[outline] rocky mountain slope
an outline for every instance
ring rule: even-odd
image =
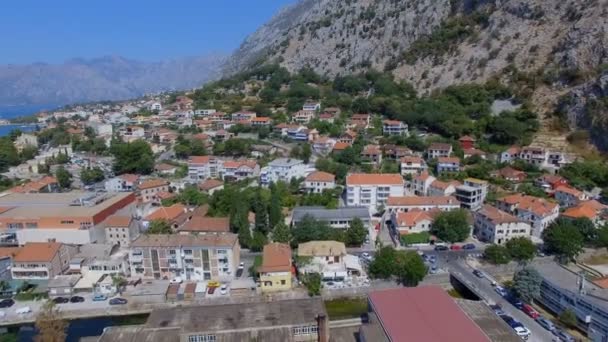
[[[225,61],[225,57],[221,55],[200,56],[153,63],[142,62],[115,56],[111,56],[87,60],[83,59],[74,59],[61,64],[4,65],[0,67],[0,106],[40,104],[69,104],[79,102],[126,99],[140,96],[146,93],[168,90],[186,89],[199,86],[206,81],[218,77],[220,70],[220,65]]]
[[[229,60],[225,70],[229,72],[239,71],[262,62],[275,61],[294,72],[308,65],[321,74],[334,75],[360,71],[371,67],[391,72],[398,77],[412,83],[419,92],[428,92],[454,84],[470,82],[484,82],[494,78],[512,85],[530,100],[541,115],[547,132],[556,128],[591,129],[594,142],[601,148],[608,149],[608,141],[597,140],[598,132],[608,132],[608,105],[602,75],[604,67],[608,62],[608,0],[455,0],[445,1],[423,0],[302,0],[296,4],[282,11],[248,38]],[[598,98],[589,105],[587,99]]]

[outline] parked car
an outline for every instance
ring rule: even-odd
[[[450,248],[452,250],[460,250],[463,248],[459,245],[451,245]]]
[[[170,284],[181,284],[183,281],[184,280],[180,277],[176,277],[170,280]]]
[[[31,308],[28,306],[25,307],[17,308],[15,312],[20,315],[24,315],[32,312]]]
[[[563,342],[574,342],[576,341],[574,337],[564,331],[560,329],[554,334]]]
[[[436,263],[437,259],[438,258],[434,255],[432,255],[429,257],[429,261],[432,263]]]
[[[228,292],[228,286],[226,284],[222,284],[220,288],[220,294],[222,295],[226,295]]]
[[[513,328],[517,335],[524,340],[528,340],[531,334],[530,330],[525,327],[521,326],[518,326]]]
[[[110,305],[123,305],[128,303],[127,299],[121,298],[111,298],[109,302]]]
[[[83,297],[79,296],[75,296],[71,297],[69,301],[71,302],[69,303],[78,303],[83,302],[86,300]]]
[[[496,285],[495,290],[497,293],[503,297],[506,297],[508,294],[507,290],[504,287]]]
[[[523,308],[524,303],[516,296],[512,294],[506,297],[507,301],[509,302],[518,309],[522,310]]]
[[[434,250],[437,251],[446,251],[450,249],[446,246],[442,245],[438,245],[436,246],[435,246]]]
[[[242,275],[244,271],[243,269],[237,269],[236,276],[238,278],[240,278]]]
[[[432,265],[431,269],[430,270],[430,274],[436,274],[438,270],[437,265]]]
[[[503,311],[501,306],[497,304],[493,305],[491,305],[490,308],[494,311],[496,315],[501,316],[505,315],[507,314]]]
[[[107,296],[106,296],[102,294],[98,294],[93,297],[93,301],[105,301],[107,300]]]
[[[207,293],[210,295],[214,294],[216,287],[213,287],[209,286],[208,289]]]
[[[12,307],[15,303],[15,301],[14,300],[9,298],[10,299],[4,299],[1,301],[0,302],[0,308],[7,308]]]
[[[536,320],[537,323],[547,330],[553,333],[556,329],[555,325],[549,320],[541,316],[539,316]]]
[[[527,304],[523,304],[522,311],[532,318],[535,319],[539,317],[540,315],[531,305]]]
[[[462,247],[465,250],[473,250],[477,247],[474,244],[470,243],[466,244]]]
[[[361,254],[361,257],[366,260],[371,261],[373,257],[372,257],[369,253],[365,252]]]
[[[54,297],[52,301],[56,304],[64,304],[69,302],[70,301],[69,298],[61,297]]]
[[[240,270],[244,269],[244,262],[240,262],[240,263],[237,269],[242,269]]]
[[[479,278],[483,278],[484,276],[483,272],[479,270],[475,269],[473,272],[473,274]]]

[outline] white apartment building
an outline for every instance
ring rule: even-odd
[[[194,181],[205,180],[211,178],[222,178],[223,165],[223,161],[221,159],[211,156],[191,156],[188,161],[188,176],[190,180]]]
[[[392,196],[388,198],[386,205],[387,211],[391,213],[397,212],[424,211],[438,210],[443,211],[452,211],[460,208],[460,202],[453,196]]]
[[[302,160],[287,158],[280,158],[272,161],[260,171],[260,181],[261,185],[266,186],[273,182],[283,181],[288,183],[295,178],[305,178],[307,167]]]
[[[436,178],[428,174],[428,172],[424,172],[416,177],[415,176],[411,183],[411,189],[415,195],[420,196],[424,196],[428,195],[429,189],[432,183],[436,181]]]
[[[468,178],[464,180],[464,184],[460,186],[456,187],[456,197],[461,203],[462,208],[470,210],[476,210],[480,208],[483,204],[487,195],[488,189],[488,185],[487,181],[472,178]]]
[[[554,196],[558,202],[561,207],[566,208],[578,205],[579,204],[584,201],[589,200],[588,195],[581,191],[568,186],[560,186],[555,189]]]
[[[426,170],[427,170],[427,166],[425,162],[421,157],[415,156],[405,156],[400,159],[400,171],[402,176],[409,175],[419,175]]]
[[[475,213],[474,230],[474,235],[483,241],[500,245],[505,244],[508,240],[521,237],[530,238],[531,227],[529,223],[525,222],[510,214],[489,205],[484,205],[480,210]]]
[[[515,216],[522,221],[530,224],[532,228],[531,235],[537,238],[541,238],[543,231],[554,221],[558,218],[560,213],[559,206],[557,203],[549,202],[548,200],[541,198],[519,194],[515,194],[499,199],[496,203],[497,208],[501,210],[509,213]]]
[[[312,173],[307,176],[304,182],[304,187],[307,192],[314,193],[321,193],[325,190],[334,189],[336,185],[335,182],[335,176],[329,173],[320,171],[317,171]]]
[[[395,120],[384,120],[383,123],[383,134],[388,135],[407,135],[408,133],[408,125],[403,122]]]
[[[449,182],[445,182],[438,180],[434,180],[430,185],[427,192],[429,196],[448,196],[453,195],[456,191],[456,187],[460,184],[456,181]]]
[[[346,179],[347,194],[346,195],[346,202],[347,206],[368,206],[374,209],[379,206],[384,205],[389,197],[395,197],[404,196],[404,180],[400,174],[349,174]]]

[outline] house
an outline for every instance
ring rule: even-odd
[[[470,158],[474,156],[477,156],[485,160],[487,156],[485,152],[479,149],[472,147],[474,148],[463,149],[463,156],[465,159]]]
[[[240,247],[237,235],[229,233],[224,234],[200,234],[196,235],[188,234],[157,235],[153,234],[142,235],[135,240],[130,247],[129,258],[132,276],[147,279],[169,279],[180,277],[185,280],[207,281],[211,280],[222,281],[228,281],[233,279],[240,261]]]
[[[288,244],[276,243],[271,243],[264,246],[262,256],[262,265],[256,270],[259,274],[259,281],[262,293],[269,293],[290,290],[292,286],[292,255],[290,246]]]
[[[249,178],[254,178],[259,176],[260,172],[260,167],[255,160],[235,160],[233,161],[224,161],[222,167],[223,165],[223,179],[227,181],[238,181]]]
[[[312,148],[314,152],[321,154],[326,155],[330,153],[334,149],[334,145],[338,142],[335,139],[324,136],[322,136],[313,141]]]
[[[307,217],[326,223],[331,227],[337,229],[349,229],[353,221],[356,217],[363,223],[364,227],[369,227],[371,223],[371,215],[368,207],[342,207],[335,209],[328,209],[323,207],[307,206],[301,206],[293,208],[291,226],[296,226]]]
[[[199,188],[202,192],[211,196],[215,192],[224,189],[224,182],[216,179],[207,179],[198,185]]]
[[[298,257],[305,257],[310,259],[310,262],[298,269],[299,274],[316,273],[321,274],[322,278],[327,281],[336,280],[343,280],[349,276],[349,272],[358,271],[355,269],[361,265],[347,265],[346,259],[351,259],[348,257],[344,243],[335,241],[311,241],[309,242],[298,244]]]
[[[314,102],[308,101],[304,103],[302,107],[302,111],[313,111],[311,112],[319,111],[321,108],[321,104],[318,102]]]
[[[530,224],[521,220],[514,216],[489,205],[484,205],[481,209],[475,212],[474,233],[480,240],[491,243],[500,245],[505,244],[508,240],[521,237],[530,238],[531,228]]]
[[[216,110],[214,109],[196,109],[194,112],[195,115],[200,116],[208,116],[216,113]]]
[[[271,119],[268,117],[258,117],[251,119],[250,123],[252,127],[269,127],[271,124]]]
[[[306,176],[306,164],[301,160],[289,158],[280,158],[272,161],[260,171],[260,184],[267,187],[271,182],[275,182],[281,181],[289,183],[293,179],[302,178]]]
[[[13,143],[18,152],[21,152],[24,148],[29,147],[33,147],[37,148],[38,146],[38,137],[33,134],[23,133],[17,137]]]
[[[53,193],[59,191],[59,184],[56,178],[51,176],[45,176],[38,180],[33,180],[27,183],[13,187],[8,191],[15,193]]]
[[[105,240],[107,244],[128,247],[132,241],[140,235],[140,228],[139,223],[130,216],[115,215],[110,217],[103,222],[105,226]]]
[[[338,142],[345,143],[349,145],[352,145],[354,142],[358,134],[351,130],[347,130],[339,137]]]
[[[335,122],[335,114],[325,112],[318,115],[318,119],[320,122],[324,122],[332,124]]]
[[[313,193],[321,193],[327,189],[334,189],[336,185],[335,180],[335,176],[329,173],[320,171],[316,171],[306,176],[304,183],[304,187],[308,192]]]
[[[512,146],[505,151],[500,154],[500,158],[499,158],[501,163],[509,163],[519,158],[519,153],[520,155],[521,150],[520,148],[516,146]]]
[[[382,152],[379,145],[366,145],[363,149],[361,153],[361,157],[362,163],[366,163],[371,164],[375,166],[379,166],[382,162]]]
[[[381,146],[385,157],[391,160],[395,160],[397,161],[401,159],[402,158],[410,156],[414,156],[413,152],[410,149],[406,147],[393,145],[394,144],[384,144],[386,145]]]
[[[437,160],[437,166],[436,166],[438,175],[439,174],[452,174],[460,172],[460,159],[456,157],[438,157]]]
[[[178,228],[178,233],[195,234],[221,234],[230,233],[230,219],[227,217],[205,217],[198,215],[193,215],[191,218]]]
[[[14,255],[11,268],[11,273],[12,279],[19,280],[49,280],[62,273],[68,269],[71,256],[77,252],[77,247],[55,242],[31,242],[26,244]]]
[[[559,217],[559,205],[542,198],[519,194],[515,194],[498,199],[496,202],[496,208],[514,215],[521,220],[530,224],[532,228],[531,235],[536,238],[540,239],[545,228],[546,228]]]
[[[400,121],[392,120],[384,120],[383,123],[383,134],[386,135],[407,135],[408,133],[408,125]]]
[[[608,206],[602,204],[595,200],[589,200],[580,203],[577,205],[569,208],[564,211],[561,216],[565,218],[572,219],[586,218],[592,221],[597,228],[605,224],[608,217]]]
[[[143,127],[135,126],[126,126],[128,127],[121,128],[119,131],[119,135],[127,142],[131,142],[140,139],[144,139],[145,135],[145,131]]]
[[[533,147],[529,146],[521,149],[521,151],[519,155],[519,159],[534,165],[541,167],[547,163],[547,152],[543,148],[537,147]]]
[[[507,166],[492,172],[490,175],[495,178],[501,178],[507,181],[515,183],[521,183],[526,179],[527,175],[524,171],[517,170],[509,166]]]
[[[188,211],[186,207],[182,204],[176,203],[169,207],[162,206],[155,210],[150,214],[144,217],[144,226],[148,227],[152,221],[161,220],[167,221],[171,226],[172,228],[176,229],[187,220],[188,216]]]
[[[396,211],[391,214],[391,226],[397,236],[426,232],[431,230],[434,219],[432,211],[426,211],[415,209],[406,212],[400,211]]]
[[[556,188],[554,192],[554,196],[557,201],[562,208],[566,208],[574,206],[579,204],[580,202],[589,200],[588,195],[584,193],[584,192],[566,185],[566,186],[563,185]]]
[[[535,185],[541,188],[548,193],[553,193],[558,187],[563,186],[568,186],[568,181],[564,177],[557,175],[553,175],[545,174],[535,179]]]
[[[161,192],[169,192],[169,182],[165,180],[161,179],[150,179],[145,181],[144,181],[137,186],[138,192],[141,198],[143,203],[153,202],[157,194]]]
[[[255,112],[245,111],[240,111],[231,114],[231,120],[234,122],[244,121],[249,122],[258,116]]]
[[[165,163],[161,163],[156,165],[155,165],[154,169],[158,174],[162,175],[166,175],[170,176],[174,175],[178,168],[177,166]]]
[[[449,157],[451,154],[453,150],[452,151],[452,146],[451,144],[443,143],[432,143],[427,149],[426,153],[428,159],[435,159],[441,157]]]
[[[292,140],[302,142],[307,142],[309,139],[309,129],[304,126],[297,126],[293,127],[290,127],[287,131],[287,137]]]
[[[400,159],[400,171],[402,176],[409,175],[418,175],[422,174],[426,169],[427,171],[427,166],[425,162],[421,157],[415,156],[405,156]]]
[[[458,140],[460,145],[463,150],[472,149],[473,149],[476,141],[473,137],[466,135],[464,136],[463,136]]]
[[[22,247],[0,247],[0,281],[11,281],[11,270],[13,259],[15,255]]]
[[[488,182],[486,181],[473,178],[468,178],[464,180],[464,184],[456,187],[456,191],[455,196],[461,203],[462,209],[475,210],[480,209],[488,193]]]
[[[129,277],[130,271],[128,261],[128,251],[116,245],[104,244],[91,244],[81,246],[79,251],[70,260],[68,274],[80,274],[82,277],[75,287],[75,291],[92,291],[101,278],[105,276],[114,276],[119,275]]]
[[[48,294],[50,298],[62,296],[68,298],[74,295],[74,288],[81,278],[81,275],[73,275],[57,275],[50,279],[47,284]]]
[[[338,142],[333,146],[332,153],[338,153],[343,152],[346,148],[351,147],[351,145],[347,143],[343,142]]]
[[[315,111],[306,111],[302,110],[297,112],[292,115],[292,121],[302,125],[306,125],[306,124],[310,123],[316,114]]]
[[[104,183],[105,190],[109,192],[129,192],[135,190],[139,181],[140,176],[133,174],[124,174],[119,176],[112,178],[108,180]]]
[[[158,111],[162,110],[162,104],[159,102],[152,102],[148,105],[148,109],[151,111]]]
[[[346,188],[347,186],[346,203],[347,206],[367,206],[375,209],[379,206],[384,205],[390,196],[404,196],[404,180],[400,174],[349,174],[346,178]]]
[[[188,160],[188,176],[190,180],[195,181],[205,180],[211,178],[223,178],[223,161],[217,157],[211,156],[191,156]]]
[[[426,196],[428,193],[430,185],[437,179],[430,175],[429,175],[427,171],[423,171],[420,175],[414,177],[411,184],[411,189],[415,195],[420,196]]]
[[[349,126],[352,128],[361,129],[366,129],[371,128],[371,114],[353,114],[349,122]]]
[[[391,213],[398,212],[421,211],[431,211],[435,210],[444,211],[452,211],[460,208],[460,202],[453,196],[390,196],[386,204],[387,212]]]
[[[453,195],[456,191],[456,187],[460,185],[459,181],[445,182],[438,180],[434,180],[430,185],[427,192],[428,196],[448,196]]]

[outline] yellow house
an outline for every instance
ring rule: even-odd
[[[263,259],[262,264],[258,269],[260,276],[261,289],[263,293],[290,290],[292,286],[292,255],[290,246],[286,244],[276,243],[270,243],[272,244],[265,245],[263,251]]]

